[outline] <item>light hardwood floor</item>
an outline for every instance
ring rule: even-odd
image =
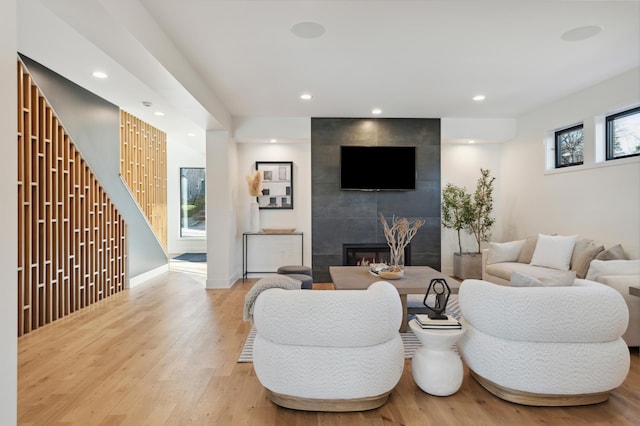
[[[568,425],[584,424],[631,425],[640,423],[640,360],[637,349],[633,350],[630,374],[621,387],[614,391],[607,402],[590,406],[562,408],[535,408],[505,402],[491,395],[472,378],[466,368],[462,388],[450,397],[434,397],[423,392],[413,383],[410,360],[406,360],[404,372],[388,403],[379,409],[356,413],[314,413],[294,411],[273,406],[257,379],[250,363],[236,363],[250,326],[241,319],[244,296],[256,280],[239,281],[229,290],[205,290],[203,275],[179,271],[172,271],[38,330],[19,339],[18,396],[19,425],[368,425],[525,425],[529,424]]]

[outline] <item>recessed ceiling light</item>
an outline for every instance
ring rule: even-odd
[[[277,141],[277,140],[272,138],[272,139],[269,140],[270,143],[276,143]]]
[[[469,140],[468,143],[470,144],[474,144],[475,142],[475,140]]]
[[[291,32],[298,37],[308,39],[317,38],[323,35],[326,29],[321,25],[315,22],[310,22],[300,22],[296,24],[291,27]]]
[[[480,94],[475,96],[472,99],[475,101],[481,101],[485,100],[485,96]]]
[[[383,111],[379,108],[374,108],[371,112],[372,114],[377,115],[381,114],[382,112]]]
[[[187,136],[188,136],[192,137],[196,135],[193,133],[188,133]]]
[[[92,76],[96,78],[103,79],[107,78],[108,76],[107,74],[101,71],[94,71],[92,74]]]
[[[156,111],[155,113],[154,111],[154,115],[158,116],[162,116],[166,115],[164,113],[160,111]]]
[[[593,37],[602,31],[603,27],[598,25],[589,25],[572,29],[566,32],[561,35],[561,39],[565,41],[571,42],[576,41],[581,41]]]
[[[308,100],[312,99],[312,95],[309,93],[304,93],[300,95],[300,99],[304,100]]]

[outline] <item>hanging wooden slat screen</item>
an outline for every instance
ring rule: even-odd
[[[18,61],[18,278],[18,336],[23,335],[123,290],[126,286],[127,260],[126,224],[36,85],[22,63]]]
[[[121,109],[120,116],[120,172],[134,198],[145,215],[158,240],[166,251],[167,247],[167,180],[166,133],[165,133]]]

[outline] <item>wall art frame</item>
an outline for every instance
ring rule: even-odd
[[[262,173],[263,181],[263,188],[262,195],[257,197],[257,201],[260,209],[294,209],[293,190],[293,161],[256,161],[254,168]]]

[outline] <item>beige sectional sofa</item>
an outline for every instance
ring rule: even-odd
[[[596,241],[579,236],[551,236],[541,234],[521,240],[499,243],[490,243],[488,248],[482,250],[482,279],[499,285],[510,285],[513,272],[536,278],[553,286],[554,281],[575,272],[576,278],[594,281],[607,285],[617,290],[624,298],[629,310],[629,325],[623,337],[628,346],[640,346],[640,297],[629,294],[629,286],[640,286],[640,247]]]

